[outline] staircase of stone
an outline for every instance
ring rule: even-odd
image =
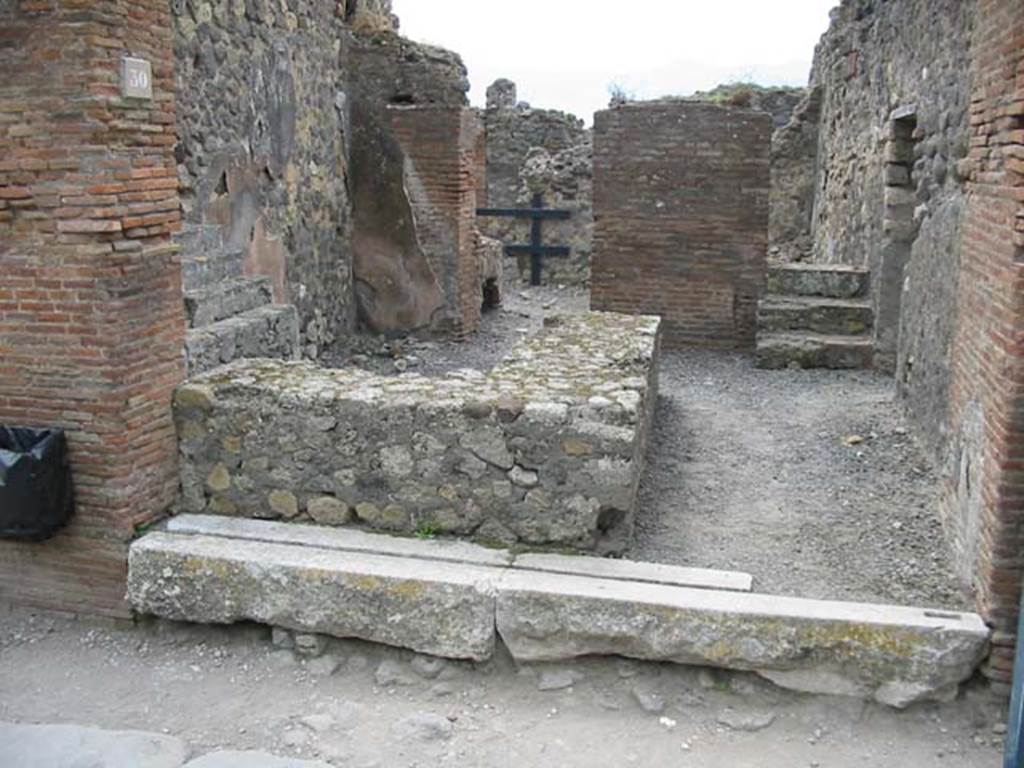
[[[867,270],[843,265],[784,264],[769,268],[767,292],[759,304],[757,350],[757,365],[762,368],[775,369],[790,367],[848,369],[872,367],[874,352],[872,333],[874,320],[872,307],[867,296],[870,275]]]
[[[272,358],[297,359],[300,351],[299,320],[296,308],[291,305],[273,303],[272,285],[268,277],[244,275],[244,251],[224,242],[221,226],[188,225],[178,238],[182,249],[182,276],[187,323],[186,350],[189,377],[241,358]]]

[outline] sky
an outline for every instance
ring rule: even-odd
[[[564,109],[590,122],[592,113],[608,106],[610,86],[616,85],[637,98],[685,95],[725,82],[752,81],[765,85],[806,85],[815,45],[828,26],[829,11],[839,0],[392,0],[404,36],[460,52],[469,69],[472,103],[482,106],[487,85],[502,76],[517,82],[519,99],[539,108]]]

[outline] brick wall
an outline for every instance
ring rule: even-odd
[[[955,541],[966,576],[973,578],[980,610],[995,629],[993,652],[987,672],[997,680],[1009,680],[1013,661],[1014,637],[1024,563],[1024,6],[1017,0],[979,0],[974,35],[970,121],[971,149],[963,170],[967,177],[968,204],[963,229],[961,272],[957,297],[958,319],[950,359],[951,376],[949,421],[952,433],[952,458],[943,494],[944,519]]]
[[[109,615],[124,615],[125,546],[135,527],[164,511],[176,492],[175,441],[169,405],[172,388],[183,379],[183,313],[179,262],[169,238],[180,222],[174,147],[173,57],[167,0],[16,0],[0,5],[0,265],[0,424],[63,426],[68,430],[77,506],[73,524],[49,543],[27,544],[0,541],[0,600]],[[120,97],[120,60],[125,54],[152,60],[154,100],[126,100]]]
[[[596,114],[594,133],[594,193],[595,241],[592,268],[592,308],[663,316],[666,344],[742,348],[754,345],[757,301],[763,289],[768,232],[769,148],[772,123],[769,115],[745,109],[683,102],[656,102],[624,106]]]
[[[476,251],[477,238],[476,223],[479,136],[483,130],[478,115],[469,108],[423,106],[389,108],[391,128],[406,158],[406,188],[416,225],[417,237],[435,279],[439,284],[445,299],[444,313],[433,322],[433,330],[463,336],[475,330],[480,320],[482,300],[481,279]]]

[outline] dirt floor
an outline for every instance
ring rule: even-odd
[[[640,495],[635,544],[625,556],[635,559],[746,571],[754,575],[756,591],[812,597],[952,608],[970,606],[953,573],[937,514],[937,477],[909,433],[890,378],[869,371],[764,371],[755,368],[751,356],[708,352],[667,352],[662,359],[659,402]]]
[[[749,355],[696,351],[665,351],[661,360],[660,394],[640,497],[635,543],[625,555],[631,559],[747,571],[755,577],[755,590],[771,593],[946,608],[966,608],[971,604],[954,577],[936,512],[937,476],[908,432],[890,377],[863,371],[761,371]],[[480,332],[467,342],[429,343],[365,338],[358,348],[330,358],[333,365],[355,364],[387,375],[409,370],[435,376],[459,368],[491,369],[523,335],[539,330],[546,315],[587,310],[589,294],[575,287],[506,287],[502,308],[485,315]]]
[[[988,768],[998,764],[1004,707],[981,690],[972,690],[954,704],[918,706],[902,713],[854,700],[796,695],[778,690],[752,676],[610,659],[588,659],[572,665],[517,667],[505,657],[483,664],[445,662],[351,641],[335,641],[321,658],[305,659],[272,645],[268,629],[254,627],[210,628],[154,622],[138,627],[107,627],[21,612],[0,613],[0,721],[80,725],[170,733],[189,742],[196,756],[220,748],[265,750],[281,756],[319,758],[339,767],[372,768],[451,766],[489,768],[536,766],[691,766],[695,768],[936,768]]]

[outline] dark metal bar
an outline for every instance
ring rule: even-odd
[[[1003,768],[1022,768],[1024,764],[1024,593],[1022,593],[1020,618],[1018,624],[1017,640],[1011,701],[1005,746]]]
[[[531,286],[541,286],[543,257],[542,219],[534,215],[531,228]],[[543,209],[543,197],[539,194],[535,194],[532,199],[532,208],[536,211]]]
[[[567,257],[571,255],[571,248],[563,246],[543,246],[543,220],[569,220],[572,215],[570,211],[544,208],[543,195],[538,193],[533,195],[530,208],[477,208],[477,216],[494,216],[527,219],[531,220],[531,236],[529,245],[510,245],[505,248],[505,253],[511,256],[527,254],[531,257],[531,285],[538,286],[542,284],[543,259],[547,257]]]
[[[510,217],[528,219],[561,220],[567,220],[571,218],[571,211],[558,209],[508,208],[509,209],[497,208],[482,208],[476,210],[477,216]]]
[[[541,246],[539,250],[542,256],[549,257],[565,257],[571,255],[571,248],[564,246]],[[512,245],[506,246],[506,253],[509,255],[532,255],[535,251],[535,247],[532,245]]]

